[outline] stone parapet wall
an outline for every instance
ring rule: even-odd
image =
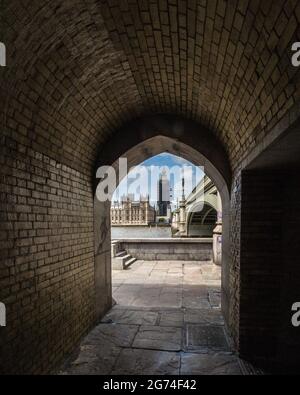
[[[175,260],[198,261],[211,261],[213,257],[212,250],[212,245],[213,241],[211,237],[207,239],[123,239],[119,241],[122,246],[122,248],[135,258],[142,260]]]

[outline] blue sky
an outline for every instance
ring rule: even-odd
[[[157,183],[159,175],[164,168],[169,172],[170,186],[172,189],[172,201],[173,209],[182,194],[182,183],[181,181],[183,173],[185,180],[185,191],[186,197],[202,179],[204,174],[202,168],[196,166],[187,160],[168,153],[162,153],[143,162],[133,170],[129,172],[127,177],[122,181],[116,190],[113,197],[113,201],[120,200],[121,197],[130,193],[134,193],[135,197],[135,200],[139,200],[141,195],[149,194],[152,205],[155,204],[157,199]]]

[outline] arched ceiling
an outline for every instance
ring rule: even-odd
[[[163,114],[159,114],[136,119],[114,133],[107,143],[103,144],[99,152],[98,159],[96,162],[95,173],[100,166],[113,165],[118,172],[119,166],[119,158],[126,158],[128,168],[136,166],[147,159],[164,152],[168,152],[186,159],[198,166],[202,166],[204,171],[216,185],[224,200],[228,200],[231,183],[231,167],[224,149],[216,137],[208,130],[194,121],[187,121],[184,117]],[[99,182],[95,179],[95,186]]]
[[[5,0],[2,15],[2,35],[7,48],[7,67],[1,69],[1,99],[3,134],[33,149],[82,171],[89,171],[95,162],[99,146],[127,122],[137,117],[153,113],[174,113],[199,122],[214,133],[225,148],[233,167],[257,142],[261,140],[299,100],[299,70],[291,65],[291,43],[300,39],[299,31],[300,3],[295,0],[188,0],[106,0]]]

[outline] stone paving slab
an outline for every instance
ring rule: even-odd
[[[79,350],[79,355],[74,361],[70,363],[68,367],[62,372],[59,374],[66,375],[106,375],[110,374],[115,364],[118,357],[122,350],[122,348],[103,342],[102,346],[96,345],[82,345]]]
[[[114,309],[109,313],[108,313],[103,321],[111,319],[115,323],[120,324],[124,324],[145,325],[156,325],[159,318],[159,312],[132,310],[120,310]]]
[[[190,353],[192,354],[182,354],[181,359],[181,367],[180,374],[185,375],[242,375],[237,356],[220,354],[216,353],[217,354],[202,355],[196,354]]]
[[[123,349],[112,372],[113,375],[179,375],[180,361],[180,356],[178,353],[172,352],[157,351],[141,349]]]
[[[133,348],[141,348],[154,350],[171,351],[180,351],[182,348],[182,329],[177,327],[141,326],[134,340],[133,344]]]
[[[184,313],[184,322],[190,324],[216,325],[224,326],[224,320],[223,318],[220,310],[201,309],[186,309]]]
[[[131,304],[132,306],[141,308],[142,307],[146,305],[151,308],[158,308],[160,305],[160,301],[159,296],[142,296],[144,297],[139,297],[134,299]]]
[[[201,297],[195,297],[187,296],[189,297],[184,296],[183,301],[183,306],[184,308],[201,309],[211,309],[211,304],[210,306],[209,300]]]
[[[103,319],[101,324],[94,328],[83,341],[77,353],[60,374],[95,374],[99,375],[120,374],[130,375],[149,374],[171,375],[186,374],[240,374],[239,361],[232,353],[227,343],[224,328],[224,324],[220,308],[220,287],[221,269],[207,262],[146,262],[137,262],[128,270],[113,272],[113,296],[117,304],[113,308]]]
[[[184,314],[182,310],[180,309],[175,309],[177,310],[169,311],[161,311],[160,314],[160,318],[159,325],[161,326],[174,327],[178,327],[182,328],[183,326],[183,322]]]
[[[183,296],[186,297],[200,297],[208,300],[209,290],[209,288],[205,286],[201,286],[197,285],[197,286],[192,285],[194,286],[188,285],[190,286],[185,285],[184,284],[182,288],[183,292]]]
[[[109,323],[105,324],[104,323],[96,326],[85,338],[82,343],[82,345],[105,345],[109,346],[126,347],[130,347],[132,344],[136,334],[137,334],[139,327],[138,325],[110,324]]]

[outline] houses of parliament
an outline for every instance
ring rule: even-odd
[[[156,211],[154,207],[150,205],[149,197],[141,197],[139,201],[134,201],[134,196],[129,195],[122,198],[121,202],[116,202],[112,204],[111,209],[111,224],[116,226],[117,225],[148,225],[155,222],[156,218]]]

